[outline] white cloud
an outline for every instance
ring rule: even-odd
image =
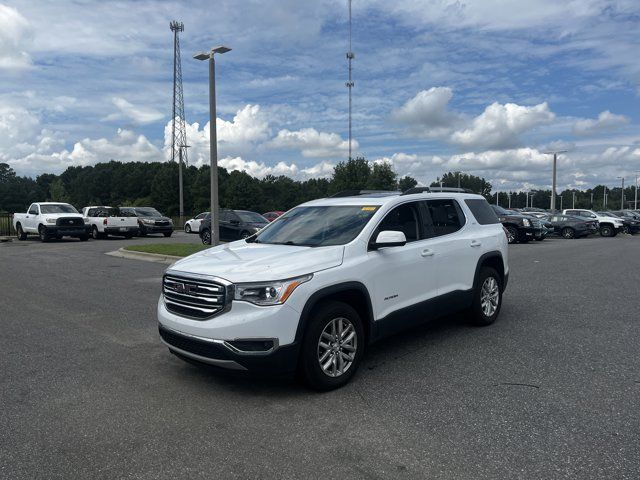
[[[112,103],[118,108],[119,112],[108,115],[105,119],[109,121],[127,119],[131,120],[136,124],[148,124],[162,119],[165,116],[157,110],[149,107],[134,105],[125,99],[120,97],[112,97]]]
[[[258,178],[262,178],[268,175],[278,176],[283,175],[300,180],[311,178],[328,177],[333,173],[334,165],[327,162],[322,162],[310,167],[300,168],[294,163],[279,162],[271,167],[262,162],[250,161],[245,160],[240,157],[228,157],[220,160],[219,165],[230,171],[235,170],[240,171],[244,171],[250,175]]]
[[[519,144],[521,134],[538,126],[551,123],[555,118],[555,114],[550,111],[546,102],[530,107],[509,103],[503,105],[496,102],[486,107],[485,111],[474,119],[468,128],[454,132],[449,139],[454,144],[468,148],[493,149],[513,148]]]
[[[32,62],[30,57],[26,50],[26,46],[30,43],[32,35],[32,29],[28,21],[15,8],[0,4],[0,69],[5,69],[10,70],[27,68],[31,66]]]
[[[259,105],[251,105],[249,104],[240,110],[238,110],[232,121],[227,121],[220,119],[217,120],[217,130],[218,142],[223,144],[225,143],[240,149],[245,149],[255,142],[266,140],[269,134],[269,124],[265,115],[262,113]]]
[[[270,143],[271,148],[286,149],[299,149],[304,157],[323,157],[327,158],[344,157],[348,152],[349,147],[348,140],[343,140],[341,136],[335,133],[330,133],[320,132],[313,128],[304,128],[297,131],[292,131],[285,129],[279,131],[277,135]],[[352,140],[352,150],[356,150],[359,146],[357,140]]]
[[[447,106],[453,95],[451,88],[445,87],[433,87],[428,90],[421,90],[416,96],[409,100],[401,107],[393,112],[392,116],[394,120],[407,125],[410,133],[420,136],[431,137],[438,137],[449,132],[456,119],[455,115],[447,111]]]
[[[590,135],[612,130],[625,125],[629,123],[629,118],[623,115],[612,114],[608,109],[599,114],[597,119],[585,119],[579,120],[574,124],[573,131],[576,135]]]

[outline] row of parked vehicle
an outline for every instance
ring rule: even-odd
[[[269,223],[276,219],[284,213],[283,211],[274,211],[263,214],[245,210],[220,209],[219,228],[220,236],[221,240],[230,241],[246,238],[253,235]],[[211,217],[210,212],[203,212],[186,222],[183,230],[187,233],[198,233],[203,244],[210,244],[211,238]]]
[[[95,239],[105,238],[110,235],[131,238],[135,235],[142,236],[153,233],[159,233],[169,238],[172,234],[174,229],[172,220],[151,207],[127,207],[93,206],[85,207],[80,212],[70,204],[57,202],[39,202],[31,204],[26,213],[17,213],[13,215],[13,225],[19,240],[26,240],[28,234],[36,234],[44,242],[53,239],[60,239],[64,237],[74,237],[86,242],[90,236]]]
[[[632,234],[640,232],[640,211],[634,210],[610,211],[595,211],[587,209],[565,209],[560,213],[553,213],[538,209],[506,209],[496,205],[491,206],[505,229],[509,243],[525,243],[531,240],[542,241],[548,236],[555,235],[567,239],[579,238],[594,234],[599,234],[604,237],[613,237],[619,233]]]

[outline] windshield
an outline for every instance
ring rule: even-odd
[[[295,208],[276,220],[250,240],[259,243],[295,245],[316,247],[346,244],[355,238],[361,231],[378,209],[378,206],[312,206]]]
[[[159,217],[163,216],[162,214],[153,208],[147,207],[143,208],[137,208],[135,209],[136,213],[138,216],[147,217]]]
[[[501,207],[496,205],[492,205],[492,207],[497,214],[502,215],[511,215],[512,213]]]
[[[234,211],[240,218],[243,222],[250,223],[268,223],[267,219],[261,215],[257,213],[248,211]]]
[[[66,204],[50,204],[48,205],[40,205],[41,213],[45,214],[68,213],[79,213],[73,206]]]

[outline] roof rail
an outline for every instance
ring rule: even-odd
[[[407,195],[421,193],[436,193],[440,192],[459,193],[474,193],[472,190],[463,188],[449,187],[433,187],[414,187],[409,189],[402,193],[402,195]]]
[[[335,193],[328,198],[350,197],[353,196],[376,195],[382,194],[383,195],[389,195],[393,194],[396,195],[401,192],[396,191],[376,190],[346,190]]]
[[[413,187],[403,192],[402,195],[407,195],[420,193],[427,192],[431,192],[431,191],[430,187]]]

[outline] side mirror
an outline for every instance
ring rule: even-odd
[[[386,231],[381,231],[378,235],[375,241],[371,246],[373,249],[377,249],[385,247],[395,247],[404,246],[406,243],[406,237],[404,233],[399,231],[394,231],[388,230]]]

